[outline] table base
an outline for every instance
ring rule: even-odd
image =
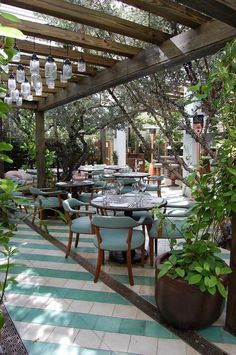
[[[111,251],[109,254],[109,259],[114,262],[120,263],[121,264],[125,264],[127,263],[126,258],[126,252],[115,251]],[[141,261],[141,251],[140,249],[136,249],[131,251],[132,263],[140,263]],[[148,253],[145,249],[144,255],[145,261],[148,257]]]

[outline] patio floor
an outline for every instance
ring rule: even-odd
[[[137,307],[128,300],[100,281],[95,284],[92,275],[84,268],[71,258],[65,259],[64,253],[26,225],[21,223],[11,244],[17,246],[19,252],[15,259],[21,265],[15,268],[12,272],[16,277],[18,284],[9,288],[6,295],[6,306],[27,348],[30,355],[42,354],[47,355],[75,355],[80,354],[87,355],[128,354],[167,355],[191,355],[199,353],[142,311],[142,305]],[[147,260],[144,269],[137,263],[133,267],[135,286],[129,286],[126,266],[110,262],[105,263],[102,269],[119,282],[125,285],[143,298],[154,304],[154,268],[150,267]],[[230,354],[236,354],[236,338],[223,330],[224,314],[214,325],[198,332],[199,334]],[[92,264],[96,264],[97,250],[93,245],[90,235],[81,235],[78,250],[79,254]],[[63,243],[67,243],[68,230],[66,225],[59,221],[47,220],[49,233]],[[177,199],[180,193],[180,188],[170,189],[164,186],[163,195]],[[162,241],[159,245],[159,253],[168,250],[168,241]],[[225,250],[224,259],[229,260],[229,253]]]

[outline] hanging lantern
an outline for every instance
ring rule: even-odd
[[[17,66],[16,75],[16,79],[18,83],[23,83],[25,80],[25,73],[24,68],[22,64],[20,64]]]
[[[16,50],[16,54],[12,57],[12,62],[20,62],[21,57],[21,53],[19,49],[16,44],[16,41],[13,48]]]
[[[54,89],[55,87],[55,82],[53,78],[46,78],[46,85],[47,85],[49,89]]]
[[[22,106],[23,101],[22,96],[19,96],[18,100],[16,102],[17,107],[18,106]]]
[[[26,99],[28,101],[33,101],[33,95],[31,94],[29,94]]]
[[[64,77],[63,73],[60,73],[60,82],[63,83],[67,83],[67,79]]]
[[[11,94],[12,102],[17,102],[17,101],[19,98],[19,91],[20,90],[16,89],[12,91],[11,90]]]
[[[26,78],[25,80],[21,85],[21,93],[24,99],[28,99],[27,98],[31,93],[31,88],[30,84]]]
[[[77,66],[77,70],[80,72],[85,72],[86,70],[86,63],[82,57],[82,55],[78,61]]]
[[[67,58],[64,62],[62,73],[64,79],[66,79],[66,80],[71,78],[72,76],[72,65],[71,61]]]
[[[40,65],[38,55],[37,57],[36,53],[33,53],[33,54],[30,61],[30,71],[31,75],[33,73],[39,73],[39,71]]]
[[[8,104],[9,105],[13,104],[12,103],[12,97],[8,94],[7,94],[4,99],[4,103]]]
[[[15,90],[16,88],[16,82],[15,78],[13,74],[11,74],[9,75],[8,84],[8,90],[11,91]]]
[[[42,91],[43,87],[41,76],[38,74],[32,74],[31,77],[31,85],[34,89],[36,94],[36,96],[40,96],[42,95]]]
[[[54,59],[51,55],[49,55],[45,64],[45,78],[49,78],[55,80],[57,77],[57,66]]]

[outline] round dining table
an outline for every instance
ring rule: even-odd
[[[150,195],[134,193],[128,193],[124,195],[105,195],[97,197],[91,200],[90,204],[94,207],[103,215],[107,215],[107,210],[113,211],[115,215],[117,212],[124,212],[124,215],[132,217],[134,211],[148,211],[155,207],[161,208],[167,206],[167,200],[160,197],[154,197]],[[116,252],[112,251],[114,252],[110,252],[110,260],[120,263],[126,263],[126,257],[125,253],[121,252]],[[131,250],[132,260],[133,263],[140,262],[141,258],[141,253],[139,249]],[[145,251],[145,258],[149,257],[147,251]]]
[[[78,198],[78,194],[76,194],[80,191],[89,190],[93,187],[94,183],[93,181],[85,179],[81,180],[73,181],[63,181],[56,183],[56,186],[62,189],[64,189],[70,192],[74,198]]]
[[[117,178],[129,178],[142,179],[149,176],[151,175],[149,173],[137,172],[118,173],[120,172],[116,173],[114,173],[113,176]]]

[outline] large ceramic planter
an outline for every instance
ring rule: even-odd
[[[199,288],[194,285],[190,285],[182,279],[172,279],[167,276],[165,276],[158,279],[156,276],[156,281],[155,296],[157,305],[163,319],[170,324],[181,329],[200,329],[209,326],[217,320],[223,311],[225,301],[218,291],[214,296],[206,292],[201,292]],[[170,256],[167,252],[156,259],[156,270],[158,275],[158,265],[163,262]],[[226,286],[227,283],[227,277],[225,277],[223,281]]]

